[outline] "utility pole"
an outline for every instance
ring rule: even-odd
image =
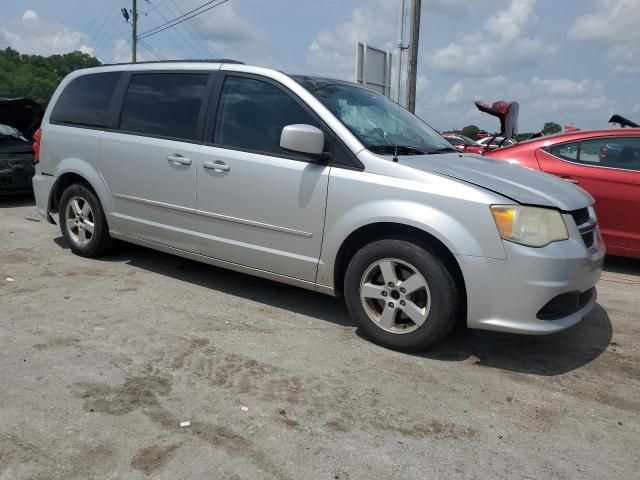
[[[405,0],[400,0],[399,25],[398,39],[397,46],[399,51],[398,54],[398,64],[397,87],[397,103],[400,104],[402,100],[401,93],[402,74],[403,56],[404,52],[407,48],[404,42],[405,10]]]
[[[132,0],[132,63],[136,63],[137,59],[137,20],[138,16],[137,11],[137,0]]]
[[[417,76],[418,51],[419,43],[420,18],[421,10],[421,0],[412,0],[412,8],[410,20],[410,26],[409,55],[407,76],[406,85],[406,107],[410,112],[415,113],[416,90]]]

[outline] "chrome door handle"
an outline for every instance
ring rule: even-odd
[[[188,158],[182,156],[178,154],[173,154],[175,155],[169,155],[167,156],[167,160],[171,163],[182,165],[190,165],[192,164],[192,160]]]
[[[221,162],[203,162],[203,168],[211,170],[220,171],[230,171],[230,166],[227,165]]]

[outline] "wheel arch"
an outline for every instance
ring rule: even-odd
[[[108,220],[108,209],[106,203],[109,197],[107,188],[98,172],[86,163],[78,159],[68,159],[61,163],[55,174],[57,178],[51,189],[48,202],[47,211],[48,215],[55,213],[59,213],[59,205],[62,194],[67,187],[73,184],[82,184],[92,192],[98,199],[105,213],[105,216]]]
[[[339,248],[335,259],[333,273],[333,283],[336,294],[342,294],[344,287],[344,278],[348,264],[358,250],[368,244],[381,239],[395,239],[408,241],[416,244],[437,255],[449,269],[460,292],[460,296],[465,302],[462,318],[466,318],[466,286],[461,268],[453,253],[443,242],[431,234],[414,226],[391,222],[377,222],[361,226],[350,234],[342,243]]]

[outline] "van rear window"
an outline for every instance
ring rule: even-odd
[[[121,72],[106,72],[104,73],[88,74],[76,78],[68,84],[58,99],[51,115],[50,122],[71,125],[95,127],[111,127],[112,117],[110,110],[113,94]]]
[[[200,135],[198,129],[200,113],[203,106],[209,74],[196,73],[163,73],[152,72],[148,73],[133,74],[125,98],[121,116],[120,131],[155,136],[189,140],[198,140]]]

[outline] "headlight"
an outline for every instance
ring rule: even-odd
[[[493,205],[491,208],[494,219],[501,237],[506,240],[533,247],[543,247],[553,242],[568,239],[568,232],[563,217],[559,211],[546,208],[512,205]]]

